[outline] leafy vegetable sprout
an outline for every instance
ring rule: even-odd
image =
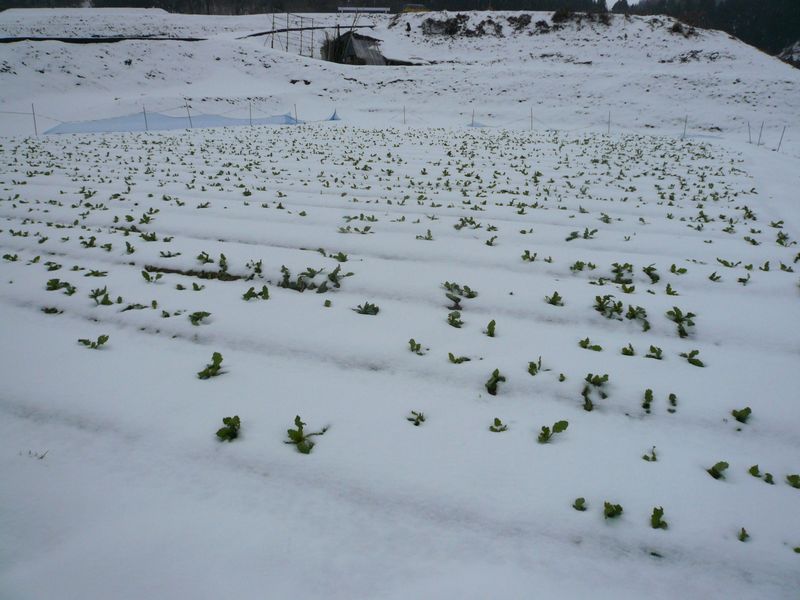
[[[221,374],[221,366],[223,359],[222,355],[218,352],[214,352],[212,355],[212,362],[205,367],[205,368],[196,374],[199,379],[208,379],[217,376]]]
[[[552,296],[545,296],[545,301],[549,304],[555,306],[564,306],[563,297],[556,291],[553,292]]]
[[[742,527],[737,535],[738,540],[741,542],[746,542],[750,537],[749,533],[748,533],[744,527]]]
[[[562,420],[553,424],[552,428],[543,425],[538,436],[537,441],[542,444],[547,443],[551,440],[553,435],[561,433],[568,428],[568,421]]]
[[[108,342],[110,336],[103,334],[98,337],[95,341],[88,339],[79,339],[77,342],[84,346],[91,349],[99,349]]]
[[[688,353],[680,353],[680,356],[687,359],[688,363],[696,367],[705,367],[704,363],[698,358],[695,358],[699,355],[699,350],[693,350]]]
[[[220,441],[225,441],[230,442],[238,437],[240,428],[240,419],[238,415],[231,417],[226,417],[222,419],[224,426],[217,431],[216,434]]]
[[[421,343],[417,343],[413,338],[408,341],[411,352],[412,352],[420,356],[424,355],[426,353],[422,349]]]
[[[579,497],[575,499],[572,505],[573,508],[578,511],[583,512],[587,510],[586,501],[584,497]]]
[[[623,507],[619,504],[614,504],[605,500],[604,505],[604,519],[611,519],[618,518],[623,512]]]
[[[411,411],[410,416],[405,419],[410,422],[415,426],[419,427],[421,423],[425,422],[426,419],[424,413],[415,411]]]
[[[790,474],[785,477],[787,482],[791,487],[796,489],[800,489],[800,474]]]
[[[193,326],[197,326],[201,325],[204,319],[212,315],[211,313],[203,311],[196,311],[198,312],[191,313],[188,317]]]
[[[602,347],[599,345],[592,345],[590,338],[586,338],[579,341],[579,346],[584,349],[598,352],[602,351]]]
[[[452,353],[448,353],[448,358],[451,363],[456,364],[462,364],[462,363],[470,361],[471,359],[465,356],[461,356],[457,357]]]
[[[506,377],[500,374],[499,369],[495,369],[486,383],[485,386],[489,394],[493,396],[497,394],[497,387],[499,382],[506,382]]]
[[[263,285],[261,290],[258,292],[256,292],[254,287],[251,287],[243,294],[242,299],[245,301],[258,298],[264,300],[269,300],[269,292],[267,286]]]
[[[651,345],[648,354],[645,355],[645,358],[650,358],[658,360],[663,360],[663,353],[661,348],[656,346]]]
[[[725,479],[724,472],[726,470],[729,468],[729,464],[724,461],[719,461],[711,467],[705,470],[715,479]]]
[[[449,325],[455,328],[460,328],[465,323],[461,319],[461,313],[458,311],[453,311],[448,314],[447,321]]]
[[[499,418],[494,418],[493,424],[488,427],[491,432],[504,432],[508,430],[508,426],[502,422]]]
[[[488,337],[495,337],[496,324],[496,320],[491,320],[488,324],[487,329],[485,332]]]
[[[684,314],[681,309],[675,306],[672,310],[667,311],[666,315],[671,320],[676,323],[678,333],[681,338],[686,338],[689,334],[686,327],[693,327],[694,323],[693,319],[696,315],[694,313],[688,312]]]
[[[155,283],[163,277],[162,273],[151,273],[145,270],[141,270],[141,274],[144,280],[149,283]]]
[[[294,418],[295,429],[288,429],[287,433],[290,440],[283,442],[287,444],[292,444],[296,446],[297,451],[303,454],[310,454],[316,443],[310,437],[323,435],[328,429],[328,426],[317,432],[306,433],[304,429],[306,424],[301,419],[299,415]]]
[[[364,304],[360,305],[356,308],[352,309],[359,314],[368,315],[377,315],[380,309],[377,305],[368,302],[364,302]]]
[[[750,407],[746,407],[742,409],[734,409],[731,413],[735,420],[741,423],[746,424],[752,412]]]
[[[643,455],[642,454],[642,459],[648,462],[657,462],[658,460],[657,455],[655,451],[655,446],[653,446],[650,451],[650,452]]]
[[[662,507],[654,507],[650,520],[651,526],[654,529],[662,529],[666,530],[668,526],[667,522],[663,520],[664,511]]]

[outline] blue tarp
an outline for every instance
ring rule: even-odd
[[[190,127],[189,119],[185,116],[175,117],[159,113],[151,113],[147,112],[147,129],[145,125],[145,120],[143,112],[125,116],[87,121],[67,122],[47,130],[45,134],[92,133],[107,132],[130,132],[186,129]],[[306,123],[306,121],[298,120],[288,114],[248,119],[234,118],[217,115],[192,114],[191,123],[192,128],[235,127],[254,125],[293,125]],[[341,120],[335,111],[326,121],[332,121]]]

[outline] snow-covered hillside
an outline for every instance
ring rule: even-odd
[[[359,125],[402,124],[404,105],[408,125],[463,125],[471,123],[473,110],[479,123],[528,130],[532,108],[535,129],[606,130],[610,111],[612,129],[681,135],[686,118],[690,134],[723,136],[742,141],[765,121],[763,140],[774,148],[784,125],[789,125],[783,150],[800,154],[795,124],[800,110],[800,72],[720,32],[674,33],[672,19],[612,16],[610,26],[596,22],[564,23],[559,30],[544,31],[536,22],[552,23],[550,13],[530,13],[530,24],[509,23],[521,13],[470,13],[465,28],[475,29],[483,19],[492,19],[503,36],[487,35],[481,37],[424,35],[422,24],[427,18],[446,19],[457,15],[441,13],[370,17],[387,56],[430,63],[424,66],[363,68],[337,65],[268,48],[264,38],[235,39],[271,27],[271,16],[219,17],[169,15],[160,11],[10,11],[0,14],[0,35],[165,35],[210,37],[210,41],[193,43],[135,41],[103,45],[72,45],[55,42],[18,43],[0,46],[0,83],[4,90],[0,110],[26,112],[34,101],[44,127],[57,124],[46,117],[67,121],[138,113],[144,103],[152,111],[181,107],[187,97],[198,112],[247,115],[249,100],[263,114],[279,114],[298,109],[300,119],[313,120],[329,116],[335,108],[346,122]],[[31,132],[32,120],[16,115],[2,115],[0,129],[7,134]],[[317,23],[352,22],[333,15],[311,15]]]
[[[375,30],[387,55],[427,63],[412,67],[347,67],[280,52],[241,35],[261,29],[267,17],[183,17],[156,11],[8,11],[0,15],[0,35],[157,34],[209,37],[205,42],[133,42],[79,46],[44,41],[0,45],[2,110],[22,112],[34,101],[40,118],[87,119],[180,106],[187,96],[194,110],[246,116],[249,105],[266,114],[298,109],[301,118],[326,117],[335,106],[343,121],[314,124],[31,137],[25,115],[4,115],[0,155],[0,598],[152,600],[237,598],[416,599],[795,599],[800,588],[800,411],[795,374],[800,354],[800,148],[791,136],[798,127],[798,71],[717,32],[674,33],[671,20],[614,18],[610,25],[571,22],[549,31],[512,13],[469,14],[453,36],[427,35],[452,14],[379,17]],[[747,143],[746,120],[768,120],[769,147]],[[789,126],[781,153],[773,152],[781,123]],[[468,128],[474,106],[475,120],[507,128]]]

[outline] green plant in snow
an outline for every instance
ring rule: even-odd
[[[141,274],[145,281],[149,283],[154,283],[162,278],[162,273],[156,273],[152,274],[145,270],[141,270]]]
[[[240,419],[238,415],[231,417],[226,417],[222,419],[224,426],[217,431],[216,434],[220,441],[226,441],[230,442],[238,437],[240,428]]]
[[[715,479],[724,479],[724,471],[728,469],[729,465],[727,462],[721,461],[711,467],[705,470]]]
[[[508,426],[502,422],[499,418],[494,418],[493,424],[488,427],[491,432],[503,432],[508,430]]]
[[[642,331],[645,332],[650,329],[650,324],[647,318],[647,313],[645,309],[640,306],[635,306],[629,305],[628,310],[625,317],[630,320],[637,320],[641,322],[642,326]]]
[[[471,359],[465,356],[456,357],[453,353],[448,353],[448,357],[450,362],[454,364],[461,364],[461,363],[470,361]]]
[[[679,294],[672,288],[671,284],[668,283],[666,287],[665,293],[670,296],[678,296]]]
[[[63,289],[65,294],[66,295],[70,296],[77,292],[77,288],[66,281],[61,281],[56,278],[47,281],[46,286],[47,291],[57,291]]]
[[[715,272],[714,272],[707,278],[713,282],[719,282],[722,278]]]
[[[109,295],[106,287],[104,286],[103,288],[93,289],[89,295],[89,297],[95,301],[95,306],[101,305],[105,306],[109,306],[113,304],[109,297]]]
[[[89,339],[79,339],[78,342],[84,346],[91,349],[99,349],[109,340],[109,336],[104,334],[99,336],[95,342]]]
[[[411,411],[410,415],[407,419],[407,421],[412,422],[413,426],[418,426],[426,420],[424,413],[415,411]]]
[[[448,314],[447,322],[450,326],[457,328],[461,328],[464,323],[460,318],[461,314],[459,311],[453,311]]]
[[[650,452],[643,455],[642,454],[642,459],[648,462],[657,462],[658,459],[655,450],[655,446],[653,446]]]
[[[652,389],[645,389],[644,400],[642,406],[646,413],[650,414],[651,410],[651,405],[653,401],[653,393]]]
[[[680,353],[680,356],[686,358],[689,363],[690,364],[697,367],[705,367],[704,363],[700,359],[696,358],[699,353],[699,350],[693,350],[688,353]]]
[[[584,349],[592,350],[597,352],[602,351],[602,347],[598,345],[593,345],[588,337],[579,341],[579,346]]]
[[[422,350],[421,344],[416,342],[413,338],[408,341],[411,352],[421,356],[425,354]]]
[[[360,305],[356,308],[352,309],[359,314],[370,315],[377,315],[380,310],[378,306],[374,304],[370,304],[369,302],[364,302],[364,304]]]
[[[223,359],[222,355],[218,352],[214,352],[212,355],[212,362],[205,367],[205,368],[196,374],[199,379],[208,379],[220,375],[221,366]]]
[[[619,517],[623,512],[623,506],[606,501],[604,503],[604,519],[613,519]]]
[[[742,409],[734,409],[731,413],[734,418],[739,422],[745,424],[748,420],[752,412],[750,407],[746,407]]]
[[[499,382],[506,382],[506,377],[500,374],[499,369],[495,369],[492,373],[490,377],[485,384],[486,389],[490,395],[497,395],[497,387]]]
[[[203,311],[198,311],[188,315],[189,319],[193,326],[198,326],[202,323],[205,318],[211,316],[211,313]]]
[[[691,312],[683,313],[678,307],[674,306],[673,309],[666,312],[666,316],[672,321],[676,323],[678,333],[681,338],[686,338],[689,334],[686,328],[695,326],[693,319],[696,315]]]
[[[528,362],[528,373],[533,376],[536,376],[539,372],[543,370],[542,367],[542,359],[539,355],[537,362]]]
[[[645,274],[650,278],[651,284],[655,284],[660,280],[660,276],[657,273],[656,267],[652,264],[642,269]]]
[[[521,257],[523,261],[528,262],[535,262],[535,261],[537,257],[538,253],[535,253],[531,254],[529,250],[525,250]]]
[[[667,522],[663,520],[664,511],[662,507],[654,507],[653,510],[650,521],[652,529],[662,529],[666,530],[668,526]]]
[[[495,332],[496,324],[495,320],[491,320],[488,324],[487,329],[484,333],[489,337],[495,337]]]
[[[614,301],[614,295],[608,295],[600,296],[598,295],[595,302],[594,309],[608,319],[613,319],[622,320],[621,317],[623,309],[623,303]]]
[[[245,301],[250,301],[248,300],[259,298],[263,300],[269,300],[269,292],[267,286],[263,285],[261,290],[258,292],[256,292],[254,287],[251,287],[243,294],[242,299]]]
[[[296,446],[297,451],[303,454],[309,454],[316,443],[309,438],[322,435],[328,430],[328,426],[317,432],[310,433],[306,433],[304,429],[306,423],[302,422],[298,414],[294,419],[295,429],[288,429],[287,433],[290,440],[283,442],[287,444],[292,444]]]
[[[556,306],[564,306],[563,297],[562,298],[556,290],[552,296],[545,296],[545,301],[549,304]]]
[[[662,348],[651,345],[649,351],[650,352],[644,356],[647,358],[652,358],[658,360],[662,360]]]
[[[630,345],[630,342],[627,346],[622,348],[621,350],[621,354],[627,356],[633,356],[635,355],[635,351],[631,343]]]
[[[576,510],[582,512],[587,510],[585,498],[581,497],[577,497],[571,506]]]
[[[737,536],[738,540],[742,542],[745,542],[751,537],[743,526]]]
[[[748,473],[752,476],[757,478],[761,478],[763,476],[762,475],[759,469],[759,466],[757,464],[752,466],[748,469]]]
[[[560,433],[564,431],[568,428],[568,422],[564,420],[554,422],[552,429],[546,426],[542,426],[539,434],[537,440],[540,443],[548,443],[551,439],[553,435]]]
[[[785,477],[787,482],[791,487],[796,489],[800,489],[800,474],[790,474]]]

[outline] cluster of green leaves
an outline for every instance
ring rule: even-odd
[[[359,314],[368,315],[377,315],[380,310],[378,306],[365,301],[363,305],[360,305],[352,309]]]
[[[220,441],[226,441],[230,442],[238,437],[240,428],[240,419],[238,415],[231,417],[226,417],[222,419],[224,426],[217,431],[216,434]]]
[[[621,316],[623,311],[623,303],[620,301],[614,301],[614,296],[609,294],[602,296],[596,296],[594,309],[608,319],[622,320]]]
[[[70,296],[77,292],[77,288],[68,282],[59,280],[58,278],[54,278],[47,281],[46,287],[47,291],[53,291],[64,290],[65,295]]]
[[[465,356],[461,356],[457,357],[451,352],[449,353],[448,354],[448,358],[451,363],[456,364],[462,364],[462,363],[470,361],[471,359]]]
[[[494,418],[493,424],[488,427],[491,432],[504,432],[508,430],[508,426],[502,422],[499,418]]]
[[[449,325],[455,328],[460,328],[465,323],[461,319],[461,313],[458,311],[451,311],[448,315],[447,321]]]
[[[102,334],[94,341],[87,339],[79,339],[77,342],[84,346],[91,349],[100,349],[103,345],[107,343],[109,339],[109,335]]]
[[[287,432],[289,439],[285,444],[292,444],[296,446],[297,451],[303,454],[310,454],[316,443],[310,437],[323,435],[328,429],[328,426],[317,432],[306,433],[304,428],[306,424],[301,419],[299,415],[294,418],[295,429],[288,429]]]
[[[424,413],[415,411],[411,411],[409,417],[407,417],[407,421],[412,422],[413,426],[418,426],[426,420]]]
[[[542,426],[539,434],[537,440],[540,443],[548,443],[555,434],[561,433],[568,428],[568,422],[565,420],[560,420],[553,424],[552,429],[546,426]]]
[[[497,387],[499,382],[506,382],[506,377],[500,374],[499,369],[495,369],[492,373],[490,377],[485,384],[486,389],[490,395],[497,395]]]
[[[604,519],[611,519],[618,518],[623,512],[623,507],[619,504],[614,504],[608,501],[604,501]]]
[[[672,321],[676,323],[678,333],[681,338],[686,338],[689,334],[686,327],[693,327],[694,323],[693,319],[696,315],[691,312],[683,313],[681,309],[676,306],[674,306],[672,310],[667,311],[666,316]]]
[[[600,345],[592,344],[590,338],[586,338],[579,341],[579,346],[584,349],[598,352],[602,351],[602,347]]]
[[[492,320],[488,323],[486,331],[484,333],[489,337],[495,337],[496,324],[496,320]]]
[[[192,325],[197,326],[201,325],[204,319],[212,315],[211,313],[204,311],[198,311],[187,315]]]
[[[160,280],[163,276],[163,274],[159,272],[151,273],[146,270],[142,270],[141,273],[142,277],[146,282],[151,283],[155,283]]]
[[[550,296],[545,296],[545,301],[549,304],[555,306],[564,306],[564,300],[562,296],[557,291],[553,291],[555,292]]]
[[[651,526],[654,529],[662,529],[666,530],[668,526],[667,522],[663,520],[664,511],[662,507],[654,507],[650,520]]]
[[[757,464],[752,466],[748,469],[748,473],[752,476],[758,478],[762,478],[762,474],[759,469],[759,467]],[[763,475],[764,482],[771,485],[775,485],[774,479],[772,474],[766,471]]]
[[[704,363],[697,357],[699,354],[699,350],[693,350],[688,353],[680,353],[680,356],[687,359],[688,363],[697,367],[705,367]]]
[[[725,477],[723,472],[729,468],[729,464],[724,461],[719,461],[711,467],[705,470],[714,478],[718,480],[726,478]]]
[[[207,365],[204,369],[197,373],[197,377],[200,379],[208,379],[217,376],[221,374],[221,367],[223,359],[222,355],[218,352],[214,352],[212,355],[211,363]]]
[[[735,419],[735,420],[741,423],[746,424],[748,420],[751,415],[752,411],[750,407],[746,407],[742,409],[735,409],[730,412]]]
[[[261,290],[258,292],[256,292],[254,287],[250,287],[243,295],[242,298],[244,301],[249,301],[256,298],[264,300],[269,300],[269,292],[267,286],[263,285]]]

